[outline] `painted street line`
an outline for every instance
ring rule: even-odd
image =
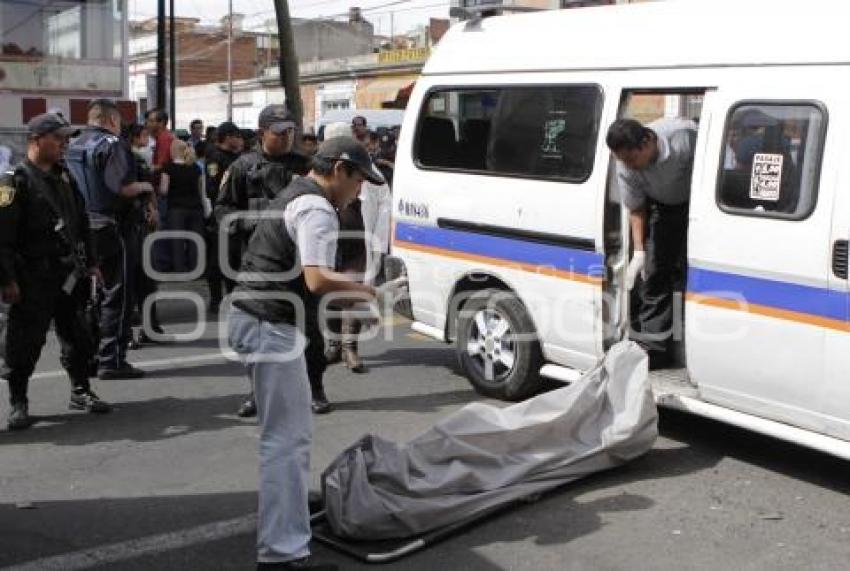
[[[61,555],[44,558],[4,568],[0,571],[71,571],[89,569],[99,566],[116,563],[144,556],[153,555],[245,534],[253,534],[256,530],[256,514],[244,516],[169,533],[124,541]]]

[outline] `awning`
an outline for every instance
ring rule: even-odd
[[[419,76],[404,76],[383,77],[370,80],[362,80],[362,88],[359,84],[356,96],[358,108],[381,108],[386,106],[385,103],[391,103],[396,102],[399,92],[412,85]]]

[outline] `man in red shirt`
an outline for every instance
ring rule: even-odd
[[[153,168],[155,172],[160,171],[164,165],[170,161],[171,145],[175,138],[167,127],[169,119],[168,113],[161,109],[154,109],[149,111],[145,114],[146,126],[155,141],[153,160]]]

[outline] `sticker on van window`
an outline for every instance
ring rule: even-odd
[[[750,200],[771,201],[775,202],[779,200],[781,183],[782,171],[784,157],[780,154],[758,153],[754,155],[752,166],[750,192]]]
[[[545,154],[551,155],[554,154],[560,159],[560,150],[558,147],[558,139],[561,134],[566,128],[566,123],[565,119],[556,119],[552,120],[547,120],[544,124],[544,139],[540,150]]]

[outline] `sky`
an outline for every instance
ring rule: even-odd
[[[290,13],[292,17],[312,18],[336,16],[347,12],[350,6],[359,6],[363,11],[364,17],[374,24],[376,34],[389,35],[391,26],[395,34],[403,33],[421,24],[427,25],[429,17],[448,18],[450,0],[289,0]],[[183,17],[197,17],[206,22],[217,22],[228,12],[228,0],[175,0],[176,15]],[[246,15],[246,26],[275,17],[273,0],[233,0],[233,11]],[[141,20],[156,16],[157,0],[128,0],[129,14],[131,20]]]

